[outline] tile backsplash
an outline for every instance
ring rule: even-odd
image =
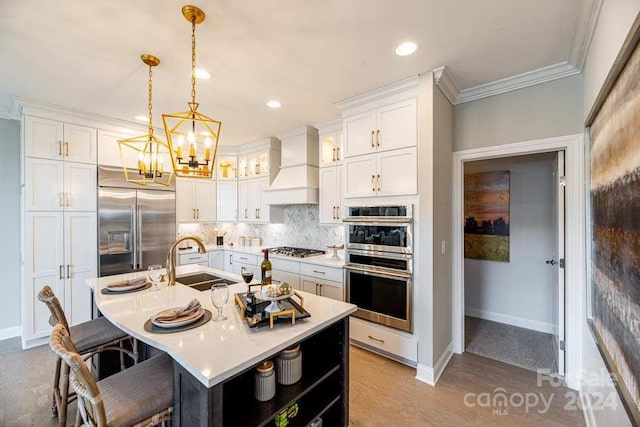
[[[226,232],[224,239],[225,244],[232,243],[237,246],[240,236],[260,236],[263,247],[287,246],[326,250],[326,245],[341,245],[344,241],[344,226],[327,226],[319,225],[319,210],[318,205],[289,205],[284,208],[284,224],[219,223],[204,223],[200,224],[192,223],[179,225],[178,232],[179,236],[193,234],[200,237],[208,244],[215,244],[216,231],[220,233]]]

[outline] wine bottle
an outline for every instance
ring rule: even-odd
[[[272,270],[272,266],[269,260],[268,255],[268,249],[263,249],[264,258],[261,264],[261,285],[270,285],[272,282],[271,276]]]

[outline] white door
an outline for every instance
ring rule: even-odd
[[[196,209],[196,218],[198,221],[209,222],[216,222],[216,181],[210,180],[199,180],[195,182],[195,197],[194,201]]]
[[[376,175],[375,184],[377,195],[381,196],[404,195],[410,195],[417,194],[417,148],[410,148],[408,149],[396,150],[388,152],[382,152],[377,155],[378,163],[377,167],[378,171]]]
[[[345,160],[345,197],[371,197],[376,195],[376,154],[361,156],[353,158],[349,158]]]
[[[319,295],[337,300],[342,301],[344,300],[343,293],[343,289],[342,284],[334,282],[326,281],[321,281],[319,284]]]
[[[52,159],[62,159],[64,154],[63,139],[63,123],[58,121],[26,116],[24,122],[25,156]]]
[[[262,207],[262,179],[253,179],[248,181],[248,221],[259,221],[259,211]]]
[[[224,251],[220,250],[215,250],[217,251],[212,251],[208,252],[208,265],[210,268],[214,268],[220,270],[224,270]]]
[[[249,185],[247,180],[238,181],[238,221],[242,222],[245,221],[249,221]]]
[[[375,111],[371,111],[343,118],[343,127],[345,134],[344,157],[351,157],[364,154],[368,154],[376,151],[375,136],[375,123],[376,115]]]
[[[300,290],[300,278],[299,274],[274,269],[272,272],[272,279],[276,281],[285,282],[292,286],[295,289]]]
[[[331,224],[337,222],[338,213],[337,212],[337,208],[339,204],[337,193],[339,186],[338,168],[334,167],[320,168],[319,209],[319,223]]]
[[[377,109],[377,131],[379,130],[376,143],[378,152],[408,147],[417,146],[417,108],[416,99],[413,98],[408,100],[388,106]]]
[[[300,277],[301,284],[301,288],[303,291],[318,295],[320,294],[320,285],[317,280]]]
[[[64,162],[64,202],[65,210],[74,211],[97,211],[97,202],[96,192],[97,186],[97,166],[80,163]]]
[[[217,181],[217,220],[220,222],[232,222],[237,221],[238,205],[238,186],[237,181]]]
[[[46,285],[50,286],[63,305],[64,303],[64,269],[63,216],[63,212],[26,212],[24,228],[24,250],[23,257],[24,273],[22,309],[23,331],[23,341],[28,342],[34,339],[47,336],[50,332],[51,328],[48,322],[50,314],[45,304],[38,300],[37,296],[41,289]]]
[[[91,319],[92,303],[90,288],[86,285],[86,280],[97,276],[97,216],[95,212],[66,212],[64,216],[64,231],[65,279],[64,307],[69,323],[73,325],[87,321]]]
[[[123,165],[120,152],[118,140],[129,138],[136,135],[131,135],[103,130],[99,129],[97,133],[97,146],[98,164],[121,167]],[[124,148],[122,154],[127,168],[137,169],[138,154],[135,150]],[[170,163],[170,159],[166,158],[164,164],[166,168]]]
[[[233,272],[233,252],[228,251],[224,251],[224,268],[223,268],[225,272]]]
[[[65,203],[64,190],[64,164],[62,161],[41,159],[37,158],[25,158],[24,202],[26,211],[62,211]]]
[[[176,222],[192,222],[196,219],[194,203],[194,188],[195,184],[192,179],[176,179]]]
[[[64,156],[65,160],[69,161],[93,164],[95,165],[97,161],[97,130],[93,128],[64,123]]]
[[[565,271],[564,267],[565,257],[565,172],[564,168],[565,164],[565,152],[560,150],[557,154],[557,164],[554,173],[554,218],[553,223],[556,242],[556,247],[552,259],[553,275],[554,283],[557,283],[557,306],[555,310],[557,314],[557,334],[554,334],[556,338],[558,349],[558,375],[564,375],[565,371],[565,354],[564,350],[565,332]]]
[[[260,179],[260,189],[259,193],[260,201],[258,207],[258,221],[268,223],[270,220],[270,205],[267,204],[263,195],[265,190],[269,188],[269,178],[265,177]]]

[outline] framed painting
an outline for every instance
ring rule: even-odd
[[[640,33],[637,19],[606,81],[587,122],[590,138],[591,253],[590,300],[589,324],[623,402],[634,425],[640,425],[640,140],[640,47],[638,40]]]
[[[509,262],[510,192],[510,171],[496,171],[488,172],[465,174],[464,179],[464,258],[504,262]]]

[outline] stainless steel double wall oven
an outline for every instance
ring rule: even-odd
[[[354,316],[408,332],[412,331],[413,240],[413,205],[385,206],[369,206],[347,207],[347,216],[343,220],[346,226],[346,293],[348,301],[359,307]]]

